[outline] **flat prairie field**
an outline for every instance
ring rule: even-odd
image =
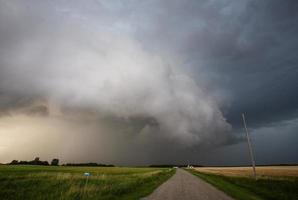
[[[256,172],[258,177],[287,177],[298,177],[298,166],[257,166],[256,168]],[[209,173],[219,175],[230,176],[234,176],[236,177],[241,176],[245,177],[252,176],[252,167],[199,167],[194,169],[200,172],[207,173]]]
[[[200,167],[190,170],[190,172],[223,191],[232,197],[237,200],[298,200],[298,166],[256,166],[257,179],[254,179],[252,175],[252,167]]]
[[[175,173],[175,169],[163,168],[138,168],[116,167],[77,167],[55,166],[24,166],[0,165],[0,199],[11,200],[28,200],[32,199],[36,200],[47,199],[45,200],[60,199],[66,200],[85,199],[112,199],[120,200],[127,199],[131,200],[140,198],[148,195],[156,188]],[[86,176],[86,172],[90,173],[90,176]]]

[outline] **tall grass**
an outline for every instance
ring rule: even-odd
[[[47,200],[90,199],[138,199],[149,194],[164,181],[174,174],[174,170],[169,169],[149,168],[125,168],[113,167],[109,168],[93,167],[74,167],[30,166],[0,166],[0,199],[10,200],[14,199],[18,200],[29,199],[39,200],[43,199]],[[86,177],[82,175],[85,172],[90,172],[91,174],[86,185]]]
[[[251,177],[237,177],[225,176],[199,172],[195,170],[189,170],[190,172],[216,187],[229,195],[234,198],[240,200],[298,200],[298,178],[296,177],[291,178],[287,177],[261,177],[255,180]]]

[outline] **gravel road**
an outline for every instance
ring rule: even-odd
[[[152,194],[146,197],[141,200],[233,200],[233,199],[217,189],[193,175],[186,171],[181,169],[177,169],[176,174],[163,184],[155,190]]]

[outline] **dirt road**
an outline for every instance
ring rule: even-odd
[[[152,194],[147,197],[141,200],[232,200],[232,198],[205,182],[186,171],[178,168],[176,174],[163,184],[155,190]]]

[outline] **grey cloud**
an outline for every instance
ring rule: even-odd
[[[37,105],[33,104],[29,105],[9,102],[11,107],[23,107],[17,110],[32,117],[33,122],[40,115],[49,117],[41,123],[53,123],[60,119],[62,128],[67,129],[69,137],[77,138],[72,142],[82,144],[86,142],[80,143],[82,136],[75,130],[71,130],[71,125],[74,121],[83,126],[78,120],[86,122],[85,118],[96,121],[110,133],[106,137],[96,125],[92,124],[93,129],[88,130],[93,142],[98,138],[105,137],[106,143],[114,144],[128,153],[119,157],[127,157],[135,149],[144,148],[154,144],[159,143],[160,148],[172,144],[182,148],[192,146],[210,144],[220,144],[224,142],[230,131],[230,126],[225,120],[215,100],[202,85],[196,83],[189,75],[172,63],[171,57],[162,57],[144,49],[134,35],[125,30],[115,22],[111,23],[117,29],[111,29],[106,23],[106,18],[114,20],[107,15],[104,19],[98,18],[100,27],[93,27],[93,22],[86,24],[86,18],[101,17],[94,14],[87,15],[83,9],[68,7],[45,7],[46,3],[37,3],[31,8],[30,4],[17,1],[12,1],[8,3],[2,2],[1,18],[5,19],[1,25],[0,31],[4,36],[1,41],[1,91],[12,99],[14,95],[33,101],[40,97],[45,99],[46,103]],[[32,121],[13,112],[12,121],[19,119]],[[84,114],[72,115],[62,112],[66,110],[77,112]],[[147,150],[138,157],[150,157],[150,150]],[[60,21],[62,11],[66,16]],[[58,130],[54,130],[56,134],[64,134]],[[86,116],[91,112],[94,118]],[[120,137],[118,133],[124,133]]]
[[[139,18],[131,19],[138,27],[136,34],[142,44],[153,52],[157,52],[163,55],[178,55],[181,61],[178,65],[191,72],[195,80],[201,84],[205,84],[209,91],[219,99],[218,103],[230,123],[236,128],[241,125],[240,113],[247,112],[250,116],[252,126],[262,126],[275,121],[297,118],[297,92],[298,60],[296,54],[298,46],[297,34],[298,30],[296,25],[298,18],[296,10],[298,5],[296,1],[284,1],[280,2],[247,0],[249,1],[186,1],[182,3],[175,1],[152,2],[135,8],[136,15],[147,9],[151,11]]]
[[[256,162],[257,165],[277,165],[286,163],[291,164],[297,164],[297,158],[296,153],[298,149],[296,143],[298,139],[297,136],[297,118],[292,120],[284,121],[271,124],[271,126],[253,129],[250,130],[252,143],[253,148]],[[203,152],[197,152],[195,157],[190,158],[190,160],[194,160],[198,163],[209,165],[250,165],[250,161],[248,149],[246,141],[242,141],[228,146],[211,149]],[[244,136],[244,131],[242,131],[242,135]]]
[[[169,161],[186,162],[183,156],[196,161],[192,155],[202,153],[201,159],[208,163],[208,159],[203,153],[215,145],[226,145],[209,159],[211,164],[219,157],[225,162],[225,156],[238,148],[242,148],[241,123],[240,113],[246,112],[250,128],[263,130],[269,135],[270,131],[261,127],[274,127],[273,124],[297,118],[298,101],[297,84],[298,45],[297,32],[297,2],[293,0],[282,1],[256,1],[252,0],[238,1],[234,0],[218,1],[205,0],[199,1],[131,1],[127,2],[113,1],[32,1],[23,2],[15,1],[1,1],[0,14],[0,108],[3,117],[14,109],[29,114],[46,116],[49,121],[60,119],[65,129],[75,132],[73,142],[79,145],[82,150],[89,141],[91,147],[84,150],[79,157],[83,159],[86,152],[102,150],[97,144],[109,150],[97,156],[107,159],[111,156],[114,162],[127,159],[128,163],[134,163],[134,157],[142,163]],[[79,132],[70,128],[73,121],[83,126],[80,131],[84,132],[84,125],[89,119],[91,128],[86,128],[90,138],[80,143],[82,137]],[[65,146],[65,158],[76,159]],[[34,103],[41,98],[46,99],[46,103]],[[28,98],[29,104],[18,103]],[[106,144],[100,143],[101,137],[105,138]],[[232,124],[234,135],[229,134]],[[86,159],[96,158],[96,153]],[[111,149],[114,144],[119,150]],[[157,157],[158,152],[164,153]],[[103,126],[106,133],[102,133]]]
[[[36,97],[30,97],[32,98],[21,96],[23,97],[6,94],[0,94],[0,117],[3,116],[9,115],[11,116],[15,114],[21,114],[30,115],[35,116],[33,115],[42,116],[46,116],[49,114],[49,110],[47,104],[47,103],[44,99]]]
[[[185,60],[183,66],[193,72],[198,82],[207,79],[207,83],[213,82],[207,87],[217,96],[221,96],[220,103],[229,121],[233,126],[238,127],[241,121],[240,114],[245,111],[250,115],[251,125],[261,126],[271,122],[297,117],[297,90],[298,60],[296,54],[298,46],[297,34],[298,30],[296,25],[298,18],[296,10],[298,5],[296,1],[273,2],[269,1],[227,1],[219,3],[214,1],[189,1],[181,6],[179,2],[171,3],[169,7],[163,6],[162,15],[155,18],[157,26],[151,33],[153,40],[166,46],[171,45],[170,49],[184,56]],[[227,99],[225,104],[221,104],[223,99]],[[141,38],[144,32],[140,32]],[[160,44],[155,46],[159,48]]]

